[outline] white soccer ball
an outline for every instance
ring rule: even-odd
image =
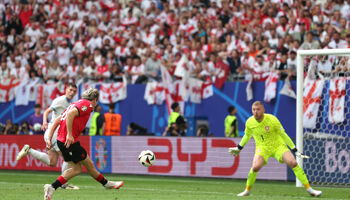
[[[40,131],[41,129],[41,124],[39,123],[35,123],[33,126],[34,131]]]
[[[152,151],[148,150],[145,150],[141,152],[138,157],[138,160],[140,164],[146,167],[148,167],[154,164],[154,163],[156,159],[155,155]]]

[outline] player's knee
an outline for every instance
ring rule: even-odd
[[[291,168],[295,168],[298,164],[295,160],[293,161],[291,161],[289,165],[290,165]]]
[[[57,160],[50,160],[49,166],[52,167],[58,166],[57,165]]]
[[[259,166],[254,166],[251,168],[253,172],[260,172],[258,171],[262,168]]]

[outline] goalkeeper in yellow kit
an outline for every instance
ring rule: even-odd
[[[312,189],[306,176],[302,168],[299,166],[290,150],[286,147],[288,146],[299,158],[309,158],[297,151],[293,142],[285,132],[281,124],[277,118],[270,114],[264,114],[265,110],[263,104],[259,101],[257,101],[252,104],[252,111],[253,115],[246,122],[245,134],[242,139],[239,145],[236,147],[229,148],[229,153],[235,156],[238,156],[240,152],[250,139],[252,135],[256,143],[256,148],[251,170],[248,175],[246,187],[246,190],[236,196],[248,196],[255,181],[258,173],[261,168],[266,165],[269,158],[273,157],[281,163],[286,163],[294,172],[296,176],[303,184],[307,190],[308,193],[313,196],[320,196],[323,192]]]

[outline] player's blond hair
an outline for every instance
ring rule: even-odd
[[[256,106],[261,105],[263,107],[264,107],[263,103],[260,101],[256,101],[254,102],[253,102],[252,106]]]
[[[86,90],[85,90],[82,95],[82,99],[85,99],[91,101],[95,99],[97,99],[98,101],[99,97],[99,91],[95,88],[90,88]]]

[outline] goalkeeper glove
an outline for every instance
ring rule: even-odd
[[[238,145],[237,147],[233,147],[229,148],[228,152],[234,156],[238,156],[240,152],[243,148],[242,146]]]
[[[300,158],[302,159],[306,158],[304,159],[309,159],[309,156],[305,155],[304,155],[301,153],[295,148],[293,148],[292,151],[295,152],[295,155]]]

